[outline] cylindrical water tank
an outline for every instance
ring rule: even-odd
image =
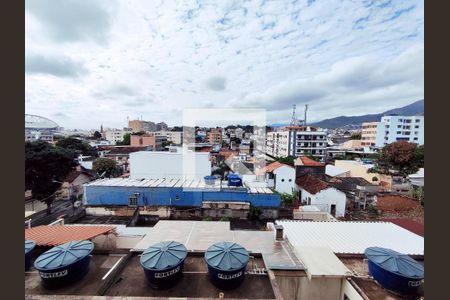
[[[187,248],[182,244],[175,241],[164,241],[151,246],[144,251],[140,259],[141,266],[143,267],[146,278],[152,288],[159,289],[163,289],[168,288],[174,285],[178,282],[182,275],[183,266],[187,255]]]
[[[25,271],[27,271],[31,266],[31,262],[33,251],[34,247],[35,249],[36,244],[34,241],[30,240],[25,240]]]
[[[247,250],[237,243],[224,241],[214,244],[207,249],[205,253],[205,260],[208,266],[208,275],[211,282],[217,287],[223,289],[232,289],[237,287],[244,281],[246,267],[249,260],[249,255]]]
[[[83,240],[81,241],[72,241],[55,247],[45,252],[36,259],[34,266],[39,272],[44,288],[51,289],[57,288],[71,284],[83,278],[89,272],[90,255],[94,249],[94,245],[91,241]]]

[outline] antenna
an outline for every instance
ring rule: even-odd
[[[306,120],[307,122],[307,116],[308,104],[305,104],[304,118],[303,123],[304,121],[304,126],[308,125],[307,124]]]
[[[292,116],[291,125],[293,126],[297,125],[298,121],[297,122],[296,111],[296,106],[297,105],[293,104],[292,109]]]

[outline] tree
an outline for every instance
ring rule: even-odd
[[[296,197],[295,193],[287,194],[289,193],[281,193],[280,196],[282,205],[285,207],[288,207],[293,205],[296,199]]]
[[[71,136],[72,137],[66,137],[62,138],[57,141],[56,146],[65,149],[70,152],[72,153],[72,157],[75,158],[79,156],[80,154],[97,157],[97,153],[95,149],[85,142]]]
[[[294,166],[294,162],[296,158],[297,157],[291,156],[290,155],[286,157],[279,157],[275,159],[279,162],[293,166]]]
[[[176,132],[182,132],[183,131],[183,127],[178,126],[174,126],[171,130],[171,131]]]
[[[405,141],[398,141],[384,146],[382,150],[376,166],[372,171],[376,171],[385,174],[406,176],[418,172],[419,167],[423,166],[424,156],[424,148],[423,146],[418,149],[416,144]]]
[[[95,131],[92,137],[95,139],[101,139],[102,137],[101,133],[99,131]]]
[[[94,171],[99,175],[105,174],[103,175],[106,177],[115,177],[119,175],[120,171],[116,161],[113,160],[108,158],[97,158],[93,163],[93,171]]]
[[[73,158],[73,153],[66,149],[57,146],[53,146],[46,142],[42,141],[37,141],[33,142],[25,142],[25,188],[31,191],[34,198],[43,202],[47,205],[47,214],[51,214],[51,205],[55,197],[55,193],[60,187],[62,182],[75,165]]]
[[[121,141],[116,142],[116,145],[130,145],[130,139],[131,135],[130,133],[126,133],[125,135],[124,133],[123,140]]]
[[[361,138],[361,132],[357,133],[353,133],[350,137],[350,140],[360,140]]]

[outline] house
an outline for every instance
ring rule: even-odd
[[[355,208],[366,208],[367,204],[375,204],[377,199],[376,194],[379,191],[380,187],[369,182],[361,177],[336,177],[332,178],[327,178],[327,182],[347,195],[347,200],[352,203]]]
[[[90,173],[84,170],[78,165],[77,169],[73,170],[68,174],[64,180],[60,190],[60,196],[66,199],[71,199],[72,197],[76,199],[80,198],[83,194],[84,189],[83,188],[83,184],[87,183],[91,181],[93,177]]]
[[[118,166],[122,167],[124,172],[129,172],[129,161],[130,153],[149,150],[147,146],[104,146],[99,148],[99,156],[102,157],[109,158],[117,162]]]
[[[295,190],[295,169],[291,166],[277,161],[267,165],[261,171],[265,173],[265,181],[269,188],[274,188],[277,192],[281,193],[285,193],[292,194]]]
[[[307,174],[296,178],[296,189],[299,193],[300,202],[304,205],[313,205],[319,208],[320,211],[325,211],[336,217],[344,217],[345,215],[346,200],[347,198],[346,194],[329,183],[325,180],[320,178],[325,176],[311,174]]]
[[[350,177],[361,177],[370,182],[382,186],[385,190],[390,191],[393,185],[393,180],[392,176],[376,173],[369,172],[375,165],[367,161],[347,160],[335,160],[335,166],[343,169],[350,170]]]
[[[329,176],[336,177],[349,177],[350,175],[350,170],[334,166],[335,165],[327,164],[325,168],[325,174]]]
[[[312,159],[306,156],[299,156],[294,162],[295,167],[296,171],[296,178],[300,177],[306,174],[324,174],[325,172],[325,164],[323,164]]]

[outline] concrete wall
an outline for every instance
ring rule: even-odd
[[[326,300],[343,300],[342,285],[342,281],[346,279],[341,278],[319,277],[314,277],[310,280],[306,275],[302,276],[290,276],[284,271],[282,276],[275,273],[276,280],[284,299],[295,300],[315,299]]]
[[[364,299],[349,282],[348,280],[344,280],[343,284],[342,299],[344,298],[344,294],[348,299],[353,300],[364,300]]]
[[[335,166],[338,167],[350,170],[350,177],[361,177],[373,184],[381,185],[389,189],[391,188],[392,184],[392,177],[390,176],[377,173],[367,173],[368,168],[360,163],[350,161],[340,160],[335,160]],[[372,181],[373,177],[375,177],[379,180],[376,181]]]
[[[308,204],[317,206],[321,211],[325,211],[331,214],[331,206],[332,204],[336,205],[336,212],[335,217],[343,217],[345,214],[346,194],[334,188],[330,187],[315,194],[311,194],[307,191],[301,188],[300,187],[301,195],[301,202],[307,202]],[[308,197],[312,198],[311,199],[311,203],[308,202]]]
[[[273,172],[275,176],[275,190],[280,193],[285,193],[292,194],[295,189],[295,169],[291,167],[283,166],[282,166],[278,168]]]

